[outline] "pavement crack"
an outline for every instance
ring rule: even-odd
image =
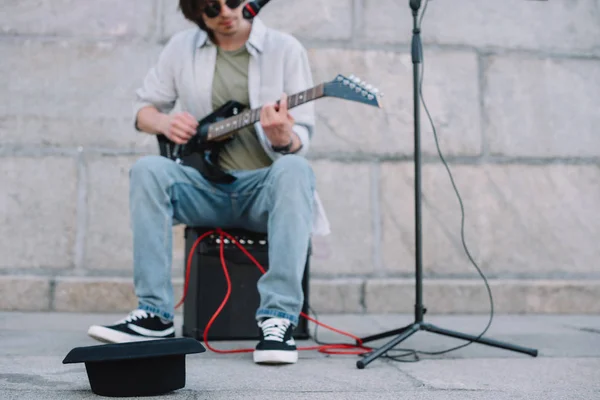
[[[567,324],[562,324],[563,327],[577,331],[583,332],[596,334],[600,334],[600,329],[596,328],[584,327],[575,326]]]
[[[401,373],[405,375],[414,387],[417,388],[431,389],[432,387],[428,385],[424,382],[413,376],[406,371],[401,368],[399,362],[394,361],[390,360],[387,360],[387,364],[391,365]]]
[[[590,333],[600,334],[600,329],[590,328],[586,327],[578,328],[578,330],[585,332]]]

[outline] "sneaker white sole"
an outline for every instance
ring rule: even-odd
[[[253,354],[253,358],[255,363],[262,364],[289,364],[296,363],[298,359],[298,352],[289,350],[255,350]]]
[[[163,339],[167,339],[169,338],[153,337],[149,337],[134,335],[132,335],[101,326],[94,325],[89,328],[88,333],[89,336],[99,341],[106,343],[125,343],[141,341],[145,341]]]

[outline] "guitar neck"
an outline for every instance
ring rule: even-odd
[[[209,125],[207,140],[217,140],[228,136],[232,133],[247,126],[249,126],[259,121],[262,107],[244,111],[237,115]],[[304,91],[288,96],[288,109],[296,107],[324,96],[324,83]],[[280,104],[278,100],[276,104]]]

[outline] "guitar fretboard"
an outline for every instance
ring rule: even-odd
[[[257,122],[260,120],[260,115],[262,107],[244,111],[237,115],[212,124],[209,127],[207,140],[215,140],[227,136],[233,132]],[[288,96],[288,109],[296,107],[324,96],[324,84],[321,84],[307,90]],[[278,100],[276,104],[280,104]]]

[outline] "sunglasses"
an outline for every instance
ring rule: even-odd
[[[203,11],[205,15],[209,18],[216,18],[221,12],[222,5],[220,1],[209,1]],[[235,9],[239,7],[244,0],[226,0],[225,3],[229,9]]]

